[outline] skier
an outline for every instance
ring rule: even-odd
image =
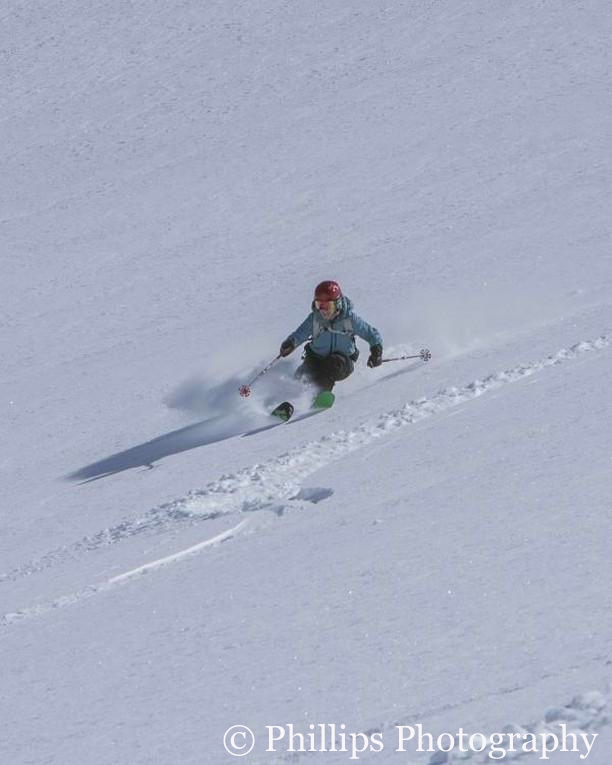
[[[310,338],[310,342],[306,345],[302,363],[296,371],[296,377],[311,382],[322,391],[331,391],[337,381],[346,379],[353,371],[359,352],[355,344],[355,334],[368,342],[370,346],[370,355],[367,363],[368,367],[376,367],[382,365],[383,345],[382,338],[378,330],[353,313],[351,300],[342,294],[339,284],[334,281],[323,281],[316,287],[311,312],[297,329],[281,344],[280,355],[286,357],[300,345]]]

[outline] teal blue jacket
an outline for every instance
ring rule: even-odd
[[[379,331],[353,312],[351,299],[342,297],[342,307],[338,315],[331,322],[325,319],[315,307],[302,323],[287,339],[292,341],[296,347],[300,345],[310,338],[310,350],[319,356],[325,357],[334,352],[338,352],[350,357],[356,352],[355,335],[367,341],[371,347],[375,345],[383,346],[383,341]]]

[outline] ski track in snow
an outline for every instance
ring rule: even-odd
[[[100,584],[87,586],[69,595],[62,596],[52,601],[13,613],[5,614],[0,621],[0,626],[7,626],[15,622],[42,615],[59,608],[76,603],[98,593],[110,590],[136,577],[147,574],[195,554],[206,547],[212,547],[227,541],[248,524],[249,519],[244,519],[234,527],[199,543],[176,553],[138,567],[111,578]]]
[[[191,525],[232,513],[249,513],[263,510],[274,511],[280,515],[291,506],[288,502],[304,501],[300,484],[317,470],[407,425],[413,424],[548,368],[573,360],[584,354],[604,349],[610,342],[609,336],[603,335],[595,339],[578,343],[539,361],[521,365],[474,381],[462,387],[445,388],[431,398],[422,398],[408,403],[400,409],[382,414],[374,422],[366,423],[352,431],[339,431],[303,445],[261,464],[257,464],[221,478],[179,499],[152,509],[143,517],[127,521],[44,555],[0,576],[0,582],[14,581],[70,559],[76,559],[79,553],[98,549],[141,534],[156,534],[176,529],[179,524]],[[75,593],[38,606],[0,617],[0,627],[68,605],[132,579],[136,574],[158,569],[235,535],[245,526],[243,521],[230,530],[181,552],[140,567],[99,585],[87,587]]]
[[[431,398],[422,398],[406,404],[403,408],[380,415],[374,423],[367,423],[352,431],[338,431],[306,444],[260,465],[258,464],[212,482],[202,490],[193,491],[184,498],[174,501],[167,506],[167,512],[209,516],[238,512],[250,512],[270,507],[291,499],[298,493],[302,482],[319,469],[407,425],[413,424],[497,389],[509,383],[517,382],[546,368],[572,360],[585,353],[603,349],[610,343],[608,336],[602,335],[594,340],[582,342],[537,362],[526,364],[476,380],[460,388],[453,387],[444,389]]]

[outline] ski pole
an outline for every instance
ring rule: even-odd
[[[431,359],[431,353],[429,349],[422,349],[419,353],[415,355],[404,355],[397,357],[386,358],[382,360],[382,364],[383,363],[402,360],[413,359],[420,359],[426,362]]]
[[[251,388],[256,381],[267,372],[282,356],[279,354],[261,370],[254,377],[248,384],[240,386],[239,392],[242,397],[246,397],[250,396],[251,392]]]

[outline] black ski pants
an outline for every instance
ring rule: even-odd
[[[307,380],[322,390],[332,390],[336,382],[346,379],[354,370],[353,360],[341,353],[335,352],[326,357],[318,356],[307,347],[303,361],[296,371],[295,376],[299,379]]]

